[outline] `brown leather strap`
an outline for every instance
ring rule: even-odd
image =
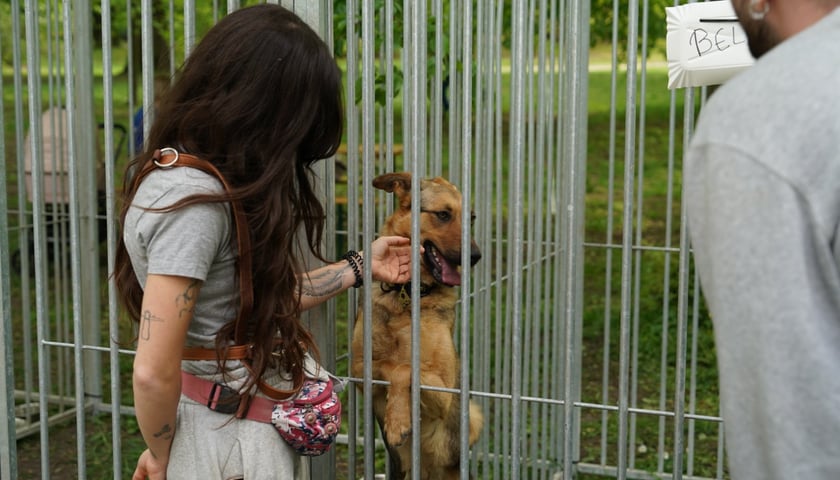
[[[193,400],[206,406],[212,410],[222,413],[233,413],[240,412],[240,407],[243,402],[247,405],[241,415],[237,415],[237,417],[270,424],[272,420],[272,414],[277,401],[258,396],[248,397],[242,397],[239,393],[222,384],[202,379],[197,376],[181,371],[181,383],[182,393]],[[278,397],[278,399],[289,397]]]
[[[247,343],[247,320],[253,308],[253,286],[251,272],[252,263],[249,230],[241,204],[237,201],[231,201],[231,206],[234,218],[239,252],[240,310],[236,319],[234,345],[227,346],[223,353],[223,360],[245,360],[250,358],[251,345]],[[157,149],[153,156],[140,170],[132,181],[132,192],[136,190],[143,178],[156,168],[164,169],[187,166],[199,169],[219,179],[228,193],[231,189],[225,178],[212,163],[189,154],[181,153],[172,148]],[[184,347],[182,354],[183,360],[217,360],[217,354],[215,349],[199,347]],[[297,392],[293,390],[283,390],[272,387],[261,379],[257,379],[257,384],[260,391],[274,399],[283,399]],[[248,404],[242,404],[237,416],[244,414]],[[250,372],[251,368],[247,361],[242,363]]]
[[[212,348],[196,347],[184,347],[182,357],[185,360],[216,360],[216,350]],[[228,360],[242,360],[250,357],[251,344],[241,344],[239,345],[231,345],[226,348],[224,358]]]
[[[236,319],[234,345],[227,348],[225,358],[229,360],[239,360],[247,358],[251,347],[247,343],[247,322],[253,307],[253,286],[251,272],[252,263],[249,230],[241,204],[237,201],[231,201],[231,205],[235,226],[239,256],[238,263],[238,271],[240,287],[240,309]],[[186,166],[199,169],[219,179],[227,192],[231,190],[229,185],[224,177],[212,163],[189,154],[181,153],[172,148],[165,148],[160,150],[156,150],[152,158],[144,164],[133,180],[131,186],[132,192],[136,191],[141,182],[149,173],[157,168],[165,169]],[[216,350],[199,347],[184,347],[183,360],[216,360]]]

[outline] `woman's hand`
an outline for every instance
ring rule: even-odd
[[[131,480],[146,480],[147,478],[150,480],[166,480],[166,475],[167,465],[155,458],[150,450],[146,449],[141,455],[138,460],[136,468]]]
[[[371,245],[370,252],[365,254],[365,265],[370,265],[372,279],[388,283],[405,283],[410,280],[411,270],[411,242],[409,238],[394,236],[384,236],[376,239]],[[423,251],[421,246],[421,255]]]
[[[356,255],[361,256],[361,264],[356,260],[345,259],[309,272],[300,276],[301,288],[300,309],[304,311],[326,301],[353,286],[365,268],[370,268],[373,280],[388,283],[405,283],[410,280],[411,272],[411,244],[410,239],[398,236],[386,236],[377,238],[372,244],[368,252],[360,252]]]

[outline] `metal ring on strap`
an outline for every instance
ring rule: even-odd
[[[171,168],[174,164],[178,162],[180,154],[175,148],[170,147],[166,147],[161,149],[160,150],[161,159],[166,153],[170,153],[174,155],[174,159],[168,162],[164,163],[159,162],[158,159],[154,159],[153,161],[155,165],[161,168]]]

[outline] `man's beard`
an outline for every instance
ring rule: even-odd
[[[777,35],[775,34],[764,20],[756,20],[751,17],[748,11],[747,2],[742,2],[740,6],[735,5],[736,12],[740,22],[747,37],[749,49],[752,55],[756,60],[780,43]]]
[[[773,48],[779,43],[777,36],[773,33],[765,22],[752,21],[749,31],[745,25],[745,30],[748,40],[748,46],[752,55],[756,60]]]

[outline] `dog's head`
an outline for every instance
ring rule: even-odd
[[[440,177],[421,180],[420,204],[420,242],[425,250],[421,272],[423,284],[434,282],[450,286],[460,285],[461,281],[460,269],[462,252],[462,225],[464,221],[472,222],[472,212],[462,213],[462,195],[454,185]],[[373,187],[395,194],[399,204],[394,214],[387,219],[381,231],[381,235],[397,235],[411,238],[411,174],[406,172],[384,174],[373,179]],[[475,265],[481,258],[481,251],[473,239],[470,244],[470,257],[471,265]]]

